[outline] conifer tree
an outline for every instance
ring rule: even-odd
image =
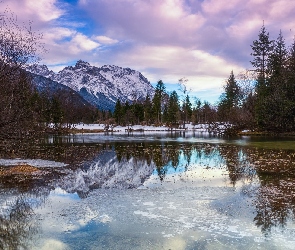
[[[268,67],[269,57],[273,49],[273,41],[269,39],[269,34],[266,30],[264,23],[258,36],[258,40],[253,41],[253,45],[251,47],[254,52],[250,54],[255,58],[251,62],[257,73],[256,86],[256,97],[255,114],[257,125],[261,128],[265,126],[265,114],[266,116],[265,110],[269,93],[268,82],[268,75],[269,71]]]
[[[118,98],[115,106],[114,113],[114,115],[113,113],[116,122],[117,124],[121,124],[122,114],[122,107],[121,103],[119,99]]]
[[[250,62],[259,74],[264,83],[265,82],[267,74],[267,64],[269,55],[273,48],[272,43],[273,45],[273,41],[269,39],[269,34],[266,30],[264,23],[263,25],[258,36],[258,40],[253,41],[253,45],[251,45],[251,47],[253,51],[254,52],[250,54],[255,58]]]
[[[164,100],[165,92],[166,88],[162,80],[159,80],[157,84],[154,97],[152,102],[153,104],[153,111],[155,120],[158,124],[162,122],[162,113],[164,106]]]
[[[144,102],[144,119],[148,126],[151,122],[152,118],[152,103],[149,95],[147,93],[147,95]]]
[[[278,80],[283,78],[285,74],[284,70],[286,66],[287,59],[287,55],[288,53],[286,48],[284,39],[281,30],[277,39],[274,43],[273,49],[269,56],[268,61],[268,67],[270,82],[270,86],[272,82],[275,82],[275,84],[281,84],[277,82]]]
[[[239,106],[239,105],[241,98],[241,92],[234,75],[233,71],[231,71],[230,75],[224,87],[224,92],[221,96],[220,98],[220,102],[218,106],[218,113],[221,120],[226,121],[232,122],[236,122],[236,112]]]
[[[185,122],[187,122],[191,119],[192,113],[192,105],[190,101],[190,99],[188,95],[187,94],[184,102],[184,114]]]
[[[176,91],[173,91],[170,95],[167,110],[167,120],[168,122],[173,124],[177,123],[177,119],[179,110],[179,99]]]

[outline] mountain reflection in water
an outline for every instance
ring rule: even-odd
[[[62,137],[38,144],[24,145],[13,149],[13,157],[25,159],[41,159],[61,162],[68,165],[62,168],[44,167],[40,168],[42,174],[34,175],[23,175],[7,171],[7,166],[0,167],[0,232],[0,248],[7,249],[25,248],[29,246],[29,242],[40,230],[34,210],[39,207],[46,206],[46,200],[52,190],[60,189],[66,193],[77,194],[81,199],[85,199],[94,189],[125,189],[171,190],[186,187],[231,187],[240,191],[240,196],[251,200],[249,211],[254,211],[253,222],[262,232],[266,236],[271,234],[273,228],[283,230],[290,223],[294,223],[295,201],[294,172],[295,152],[291,150],[265,149],[229,144],[210,143],[210,141],[194,143],[184,140],[141,140],[127,141],[122,139],[86,142],[76,141],[70,138]],[[211,203],[221,214],[230,212],[222,209],[223,204],[216,202]],[[11,158],[11,151],[1,150],[1,158]],[[233,203],[229,205],[233,211],[238,204]]]

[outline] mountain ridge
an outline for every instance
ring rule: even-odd
[[[148,94],[151,98],[154,94],[154,88],[150,83],[147,78],[143,76],[140,72],[129,68],[124,68],[113,65],[104,65],[100,67],[92,66],[87,62],[80,60],[73,66],[68,66],[56,73],[48,69],[47,65],[31,65],[26,68],[26,70],[37,75],[39,75],[66,86],[74,90],[88,102],[97,107],[103,110],[113,110],[118,99],[123,103],[127,102],[140,101],[144,100]]]

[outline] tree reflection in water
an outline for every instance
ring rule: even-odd
[[[279,228],[283,229],[287,224],[288,220],[294,220],[295,213],[295,171],[295,161],[294,152],[290,151],[272,150],[245,148],[226,150],[227,154],[226,156],[229,175],[233,183],[244,177],[252,181],[254,170],[259,181],[259,186],[253,191],[247,194],[252,197],[256,212],[254,219],[256,226],[260,228],[265,235],[269,234],[273,228]]]
[[[226,169],[231,183],[234,187],[240,180],[244,183],[252,183],[256,177],[259,181],[259,187],[253,189],[246,194],[252,197],[256,212],[254,221],[264,234],[268,234],[273,227],[277,227],[284,228],[290,218],[294,221],[295,213],[295,185],[294,181],[295,171],[295,152],[259,149],[232,145],[185,144],[173,143],[172,142],[160,144],[144,144],[130,143],[127,148],[123,145],[117,145],[115,148],[119,161],[125,158],[129,158],[133,157],[155,163],[157,172],[160,180],[164,180],[170,166],[177,170],[180,166],[180,158],[182,158],[181,164],[185,166],[185,171],[187,171],[187,167],[196,162],[204,166],[218,168],[222,167]]]
[[[32,242],[33,237],[38,233],[40,228],[36,219],[34,219],[34,213],[30,203],[25,197],[20,196],[12,204],[8,204],[10,208],[9,211],[5,211],[6,213],[0,215],[0,249],[12,249],[10,250],[19,249],[30,249],[30,242]]]
[[[257,212],[254,220],[256,225],[261,228],[262,232],[266,234],[266,235],[270,233],[272,228],[279,227],[282,229],[286,226],[289,220],[294,220],[295,216],[295,187],[294,183],[295,171],[295,161],[294,152],[290,151],[272,150],[262,150],[261,154],[256,158],[254,163],[257,170],[257,173],[261,184],[256,193],[255,200],[254,200]]]

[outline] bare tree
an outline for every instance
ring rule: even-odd
[[[4,65],[8,65],[13,68],[17,67],[21,67],[28,63],[37,63],[40,59],[39,54],[45,51],[44,49],[44,45],[40,42],[42,38],[42,33],[33,32],[31,27],[32,23],[26,26],[25,24],[21,25],[18,22],[17,17],[13,13],[6,9],[0,17],[0,59]]]
[[[36,106],[36,93],[34,89],[29,76],[23,69],[27,63],[36,63],[39,59],[38,54],[42,52],[43,46],[41,42],[42,35],[38,33],[33,32],[31,28],[31,23],[28,28],[24,25],[18,25],[17,17],[7,10],[0,17],[0,135],[5,137],[9,133],[17,134],[22,133],[28,128],[34,130],[35,128],[33,123],[36,117],[34,110]]]
[[[189,99],[189,94],[191,91],[191,89],[187,87],[188,80],[186,77],[182,77],[184,78],[179,79],[178,83],[179,87],[179,90],[182,94],[182,102],[181,106],[182,106],[181,114],[182,120],[182,125],[184,129],[185,127],[185,123],[189,120],[191,120],[192,111],[191,107],[191,103]]]

